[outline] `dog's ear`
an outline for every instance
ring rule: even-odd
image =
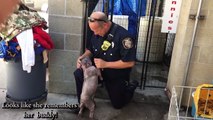
[[[83,61],[81,60],[85,58],[80,58],[80,61]]]
[[[80,59],[81,64],[86,64],[87,61],[86,61],[85,57],[84,57]]]
[[[87,67],[91,66],[92,65],[90,61],[87,61]]]

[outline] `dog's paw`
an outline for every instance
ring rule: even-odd
[[[81,118],[82,117],[82,113],[78,113],[78,117]]]

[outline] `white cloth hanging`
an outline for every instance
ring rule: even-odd
[[[28,72],[29,74],[31,71],[31,67],[35,65],[35,55],[34,48],[33,37],[33,33],[32,29],[27,29],[29,30],[26,30],[22,32],[18,35],[16,37],[21,49],[22,60],[22,64],[23,70]]]

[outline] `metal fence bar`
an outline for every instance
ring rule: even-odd
[[[148,63],[147,63],[149,60],[149,55],[151,44],[152,35],[153,29],[154,20],[155,16],[156,6],[157,1],[156,0],[152,0],[151,7],[151,9],[149,19],[147,34],[146,38],[146,42],[144,54],[144,59],[145,61],[143,62],[142,77],[141,81],[143,80],[143,89],[145,89],[146,78],[147,76],[147,71]],[[148,54],[147,51],[147,45],[148,47]],[[141,84],[140,89],[142,86]],[[152,24],[151,22],[152,19]],[[150,29],[151,26],[151,31]],[[147,53],[147,58],[146,56]],[[144,78],[144,80],[142,79]]]
[[[180,109],[182,100],[183,90],[184,88],[182,86],[181,91],[180,97],[179,100],[179,104],[178,106]]]
[[[185,113],[185,117],[187,117],[189,107],[191,96],[192,92],[192,88],[190,88],[189,96],[188,97],[187,108]]]
[[[152,42],[152,38],[154,25],[155,18],[155,14],[156,10],[157,0],[152,0],[152,4],[155,5],[152,7],[155,7],[150,9],[154,9],[150,11],[152,11],[152,22],[150,28],[151,26],[150,35],[146,37],[150,38],[149,39],[148,47],[148,51],[147,58],[145,58],[147,62],[148,60],[149,62],[150,52]],[[146,83],[147,77],[147,73],[148,65],[150,64],[146,63],[145,66],[146,66],[145,69],[145,77],[144,75],[145,79],[144,79]]]
[[[206,101],[205,101],[204,114],[206,114],[207,105],[209,97],[210,90],[208,88],[208,93],[206,97],[207,97]]]

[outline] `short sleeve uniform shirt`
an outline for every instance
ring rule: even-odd
[[[97,35],[93,35],[91,39],[90,47],[88,48],[87,49],[91,51],[93,55],[94,58],[100,58],[106,61],[110,61],[109,62],[121,60],[125,62],[131,61],[135,61],[136,52],[135,41],[136,40],[133,40],[131,36],[128,32],[127,30],[120,26],[118,24],[116,28],[115,27],[115,23],[113,23],[108,33],[103,37]],[[105,74],[112,74],[112,73],[116,74],[119,78],[126,77],[124,74],[130,75],[129,74],[131,69],[130,68],[120,69],[107,69],[109,68],[103,70],[107,73]],[[111,41],[109,41],[110,45],[107,50],[103,51],[101,47],[104,41],[108,41],[108,36],[112,31],[112,29],[116,29],[114,33]]]

